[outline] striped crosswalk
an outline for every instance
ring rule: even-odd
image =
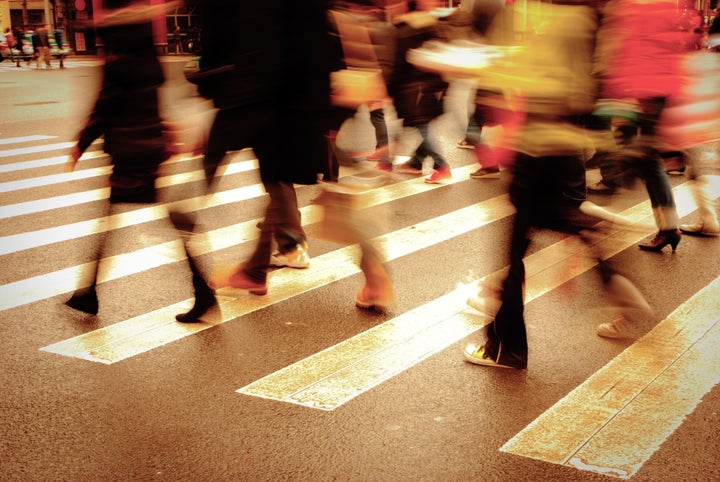
[[[33,222],[36,216],[81,209],[91,203],[108,201],[109,189],[102,187],[110,169],[101,150],[88,151],[82,160],[98,162],[72,173],[61,172],[70,143],[40,134],[0,139],[0,220],[0,259],[17,258],[33,250],[48,252],[78,243],[89,236],[125,228],[135,228],[164,219],[169,210],[202,211],[260,199],[265,195],[260,184],[229,182],[215,193],[141,207],[112,215],[49,225]],[[480,329],[489,319],[469,308],[465,302],[474,285],[461,285],[404,313],[395,313],[387,321],[249,384],[236,390],[240,394],[332,411]],[[174,321],[174,315],[189,308],[193,300],[186,299],[37,348],[43,352],[110,365],[140,355],[244,316],[359,274],[357,246],[341,246],[312,258],[311,268],[301,272],[284,269],[272,271],[268,296],[249,296],[222,289],[218,307],[212,309],[203,323],[183,324]],[[470,233],[477,233],[514,213],[505,193],[477,202],[471,199],[463,206],[398,229],[387,230],[374,239],[389,262],[414,255]],[[609,474],[626,478],[633,474],[680,422],[669,416],[669,428],[639,442],[648,448],[632,461],[583,455],[576,447],[590,436],[581,435],[554,453],[535,441],[549,424],[560,433],[564,428],[551,411],[503,447],[503,451],[598,472],[601,465]],[[0,286],[0,313],[63,297],[83,284],[94,267],[92,262],[54,268],[35,267],[35,274],[17,279],[5,273]],[[564,238],[527,257],[527,301],[535,300],[595,267],[594,259],[578,255],[578,245],[570,238]],[[98,282],[109,286],[145,272],[185,260],[182,240],[150,237],[142,247],[105,256],[101,261]],[[366,193],[363,208],[388,208],[400,200],[452,191],[452,186],[465,183],[476,164],[453,168],[453,179],[444,185],[428,185],[420,178],[398,175],[389,183]],[[212,256],[235,245],[257,239],[258,211],[195,236],[195,254]],[[621,213],[633,227],[613,230],[597,241],[607,257],[621,252],[655,231],[649,201],[626,207]],[[671,350],[692,353],[715,341],[720,307],[716,301],[687,301],[705,315],[683,318],[692,331],[696,319],[706,325],[699,336],[687,337],[685,351],[674,343]],[[205,180],[197,158],[177,155],[166,163],[173,170],[158,179],[158,187],[178,188]],[[707,382],[688,396],[682,412],[689,412],[718,381],[718,364],[706,362]],[[223,179],[233,180],[257,169],[257,162],[246,155],[222,168]],[[686,216],[695,210],[687,182],[674,188],[680,216]],[[308,202],[300,208],[306,227],[320,222],[323,214],[318,206]],[[586,388],[578,387],[579,392],[557,406],[582,412],[587,409],[574,401]],[[347,176],[373,167],[360,162],[354,167],[343,167],[341,175]],[[692,367],[686,357],[678,365],[676,377]],[[699,293],[701,300],[717,300],[714,284],[711,295]],[[623,356],[644,356],[641,349]],[[657,328],[667,334],[669,322]],[[598,439],[608,454],[608,443]],[[699,342],[707,332],[710,341]],[[654,379],[637,382],[648,386]]]

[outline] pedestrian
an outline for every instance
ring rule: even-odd
[[[394,28],[386,19],[385,4],[384,0],[333,0],[330,12],[331,35],[340,37],[344,55],[342,65],[335,66],[336,70],[344,69],[377,70],[381,71],[384,83],[388,82],[392,73],[395,57]],[[392,104],[386,92],[384,98],[373,100],[367,104],[375,134],[375,147],[373,152],[367,156],[367,160],[377,162],[377,168],[383,171],[392,171],[392,154],[390,146],[390,136],[385,116],[385,109]],[[337,125],[330,137],[333,143],[341,123],[356,113],[349,109],[345,109],[346,117],[342,117],[342,111],[337,111]]]
[[[174,54],[183,54],[182,37],[181,29],[179,25],[176,25],[173,32],[173,38],[175,50]]]
[[[416,149],[413,157],[398,167],[397,172],[421,175],[425,158],[430,157],[433,162],[433,172],[425,179],[425,183],[436,184],[452,178],[450,166],[438,148],[438,140],[432,133],[431,122],[443,114],[443,100],[449,84],[437,73],[419,69],[409,62],[406,57],[409,50],[420,47],[426,42],[438,38],[437,19],[427,12],[413,11],[395,18],[396,38],[396,61],[389,87],[398,115],[403,121],[403,125],[417,128],[421,137],[421,143]]]
[[[327,34],[326,19],[316,17],[327,14],[321,1],[301,9],[292,2],[268,2],[261,6],[226,0],[214,0],[203,3],[201,13],[203,37],[199,72],[190,79],[198,85],[199,94],[213,101],[218,111],[211,127],[203,160],[209,190],[216,171],[228,152],[251,147],[259,160],[261,180],[269,198],[264,219],[259,225],[260,235],[255,251],[246,262],[237,266],[216,268],[211,282],[217,287],[229,285],[256,295],[266,295],[269,266],[309,267],[307,238],[301,223],[294,184],[312,184],[316,182],[320,160],[327,157],[322,113],[328,109],[329,87],[323,50]],[[177,320],[189,322],[198,320],[181,314]],[[236,18],[243,18],[244,29],[236,29]],[[306,29],[319,28],[317,32]]]
[[[9,27],[5,29],[4,37],[5,35],[5,40],[7,44],[11,59],[11,63],[15,61],[15,50],[18,44],[15,36]]]
[[[40,69],[43,62],[44,62],[46,70],[52,68],[50,50],[51,47],[49,33],[49,25],[46,24],[37,31],[34,38],[37,43],[36,47],[37,63],[37,68]]]
[[[670,145],[685,152],[692,192],[698,208],[699,220],[693,223],[680,225],[680,231],[688,235],[716,237],[720,235],[720,226],[711,187],[710,175],[717,174],[720,167],[720,87],[720,54],[708,49],[687,52],[681,62],[681,78],[679,92],[669,98],[660,120],[661,139]]]
[[[593,143],[583,130],[573,125],[572,120],[576,115],[592,111],[594,95],[591,61],[597,22],[594,10],[585,6],[553,4],[544,6],[525,42],[525,56],[516,58],[517,82],[505,81],[510,95],[517,95],[516,110],[525,113],[526,118],[512,147],[517,153],[511,167],[510,199],[516,210],[509,244],[510,266],[498,294],[501,302],[492,322],[486,327],[484,341],[468,343],[463,352],[464,359],[471,363],[494,367],[526,369],[528,361],[528,342],[524,316],[525,269],[523,260],[531,241],[531,230],[548,229],[579,236],[591,248],[594,244],[591,239],[598,220],[586,214],[585,160],[593,152]],[[599,270],[609,301],[619,312],[618,320],[624,320],[636,311],[649,312],[649,306],[637,289],[628,279],[621,275],[598,253]],[[547,73],[545,78],[522,78],[530,71]]]
[[[126,0],[105,0],[107,15],[95,24],[104,45],[105,59],[102,82],[99,94],[89,118],[78,135],[78,142],[72,150],[65,167],[67,172],[74,170],[83,152],[100,136],[104,136],[104,150],[111,157],[112,169],[110,177],[110,208],[125,203],[154,203],[156,199],[155,182],[160,164],[169,157],[164,137],[158,102],[158,90],[164,82],[164,75],[155,51],[151,21],[159,14],[165,14],[166,6],[142,6]],[[104,244],[103,239],[96,245],[95,268],[89,286],[78,289],[66,303],[70,307],[92,314],[98,314],[99,305],[96,288],[100,255]],[[188,257],[197,299],[193,316],[215,304],[215,297],[192,258]]]
[[[643,178],[650,200],[658,231],[650,241],[640,244],[639,248],[646,251],[660,252],[669,244],[674,252],[681,239],[678,214],[672,190],[659,148],[660,143],[656,135],[657,126],[667,99],[677,94],[679,86],[679,65],[682,55],[696,40],[698,34],[680,29],[682,19],[673,0],[611,0],[604,7],[601,27],[598,37],[597,71],[602,80],[597,115],[611,117],[618,131],[619,149],[614,155],[607,157],[601,168],[603,179],[587,188],[592,193],[612,193],[621,183],[620,178],[629,176]]]
[[[207,176],[212,176],[226,151],[252,146],[259,161],[261,180],[270,198],[260,229],[260,235],[253,254],[244,262],[231,266],[220,266],[214,272],[211,283],[216,287],[230,286],[257,295],[265,295],[268,291],[269,266],[273,263],[272,242],[275,237],[278,246],[277,265],[290,265],[306,254],[306,236],[301,224],[294,184],[314,184],[327,167],[328,151],[325,137],[330,127],[330,68],[339,61],[328,31],[328,4],[324,0],[267,2],[260,6],[229,0],[212,0],[204,3],[201,71],[197,80],[200,93],[213,100],[219,111],[211,129],[204,161]],[[358,306],[372,308],[379,299],[387,300],[386,292],[375,291],[376,265],[367,266],[364,251],[361,265],[367,283],[356,299]],[[237,17],[248,23],[239,33],[235,27]],[[278,132],[284,141],[278,143]]]

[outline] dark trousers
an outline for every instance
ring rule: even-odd
[[[493,322],[486,329],[487,338],[486,351],[490,356],[496,357],[500,351],[500,362],[522,367],[526,366],[528,355],[528,346],[524,315],[524,300],[525,268],[523,259],[530,243],[529,232],[535,228],[545,228],[577,235],[584,229],[592,229],[597,220],[584,215],[578,209],[585,198],[585,165],[581,158],[573,156],[557,156],[536,158],[519,153],[511,167],[512,177],[510,188],[510,198],[516,209],[511,235],[509,271],[502,285],[501,306]]]

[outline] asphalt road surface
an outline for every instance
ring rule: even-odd
[[[508,172],[498,180],[473,180],[468,175],[477,167],[472,153],[454,146],[463,133],[467,88],[454,83],[446,101],[447,114],[432,124],[454,173],[451,182],[427,186],[420,177],[395,173],[368,194],[364,217],[387,258],[398,300],[384,315],[356,309],[353,298],[364,282],[357,266],[357,247],[325,241],[317,235],[322,213],[313,202],[322,186],[297,186],[298,197],[309,239],[311,268],[273,270],[266,297],[224,290],[219,295],[221,305],[197,325],[176,324],[173,315],[187,309],[193,289],[180,238],[166,218],[168,204],[183,203],[197,211],[202,227],[192,241],[203,267],[241,262],[253,249],[266,200],[251,149],[232,154],[213,195],[205,196],[200,157],[176,156],[162,166],[158,205],[120,205],[107,215],[108,160],[99,141],[83,157],[75,173],[63,173],[63,163],[98,90],[98,60],[73,57],[62,70],[0,64],[0,327],[0,479],[10,481],[226,480],[355,481],[609,481],[720,481],[719,409],[720,353],[720,240],[684,237],[676,252],[646,253],[636,245],[654,233],[652,215],[643,186],[608,197],[590,195],[593,201],[629,218],[631,227],[614,227],[601,243],[608,254],[641,287],[656,315],[637,323],[638,339],[612,342],[595,335],[596,326],[613,318],[605,306],[598,269],[574,239],[550,232],[536,233],[527,258],[526,316],[531,354],[527,371],[482,368],[463,361],[461,350],[468,341],[479,340],[489,318],[464,303],[479,281],[505,268],[513,210],[507,200]],[[165,61],[169,79],[161,94],[166,117],[206,111],[182,76],[183,61]],[[98,316],[85,315],[63,305],[73,289],[86,283],[97,241],[106,235],[100,273]],[[373,148],[373,131],[363,110],[341,130],[340,143],[354,152]],[[686,176],[671,177],[681,217],[688,222],[696,215]],[[409,155],[418,139],[415,132],[403,129],[391,115],[392,133],[401,140],[396,154]],[[371,162],[361,160],[340,170],[345,181],[376,172]]]

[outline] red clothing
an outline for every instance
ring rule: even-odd
[[[679,63],[682,53],[686,51],[691,34],[680,29],[681,17],[673,2],[637,3],[633,0],[619,0],[608,5],[604,28],[610,29],[606,38],[612,38],[614,45],[610,48],[608,65],[606,66],[602,97],[615,99],[634,98],[667,97],[677,92],[679,79]]]

